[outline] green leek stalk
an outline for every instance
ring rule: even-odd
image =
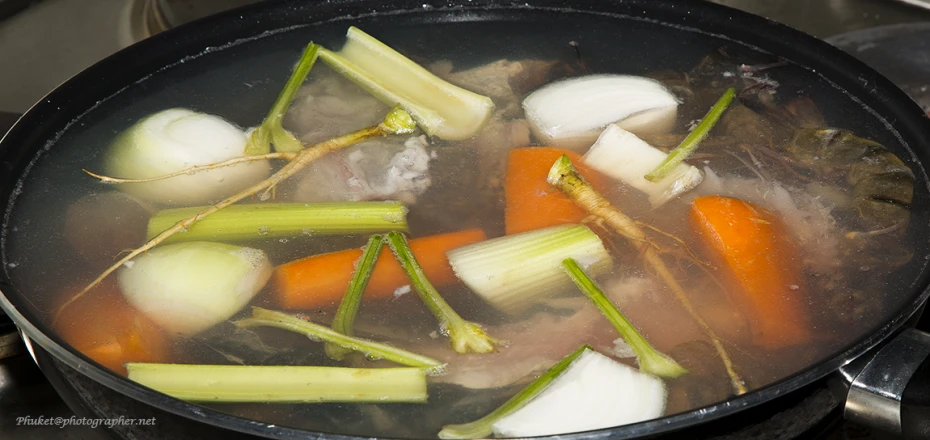
[[[322,402],[362,402],[383,403],[388,402],[425,403],[427,399],[427,385],[424,371],[419,368],[389,368],[367,369],[336,367],[304,366],[255,366],[127,363],[128,378],[147,387],[183,400],[202,402],[275,402],[279,403]]]
[[[590,346],[583,345],[561,360],[548,370],[495,410],[484,417],[469,423],[444,426],[437,436],[442,439],[469,439],[486,437],[492,433],[492,426],[495,422],[521,408],[534,398],[564,372],[574,361],[588,350],[592,350]]]
[[[287,152],[294,153],[303,149],[303,143],[282,127],[282,120],[294,97],[317,59],[321,47],[311,42],[306,48],[281,92],[261,125],[252,131],[244,152],[249,155],[257,155],[270,153],[272,144],[276,152]]]
[[[320,58],[332,68],[386,104],[392,106],[399,105],[407,111],[427,134],[447,140],[460,140],[469,138],[476,134],[493,113],[494,105],[490,98],[469,91],[448,83],[381,42],[355,27],[350,27],[347,33],[347,42],[339,52],[333,52],[324,48],[320,50]]]
[[[400,230],[407,231],[406,208],[400,201],[380,202],[306,203],[262,203],[233,205],[200,220],[187,229],[168,238],[164,242],[209,240],[214,241],[288,237],[307,235],[361,234]],[[180,222],[208,208],[201,206],[162,210],[149,219],[147,240],[152,238]]]
[[[490,337],[479,325],[465,320],[452,309],[428,280],[422,268],[416,260],[403,234],[392,230],[387,234],[386,239],[395,257],[405,271],[407,275],[421,299],[435,316],[450,339],[454,350],[463,354],[468,352],[483,353],[489,353],[496,350],[495,345],[497,341]]]
[[[334,344],[349,350],[361,352],[371,359],[383,359],[411,367],[423,368],[433,375],[441,373],[445,365],[439,361],[385,344],[345,335],[330,328],[301,319],[291,315],[258,307],[252,307],[252,317],[233,322],[237,327],[246,328],[264,326],[279,328],[297,333],[303,334],[312,340]]]
[[[363,252],[356,265],[356,269],[347,291],[340,303],[331,328],[337,332],[349,336],[354,336],[354,324],[363,294],[371,277],[376,263],[384,244],[383,235],[372,235],[369,240]],[[342,360],[351,350],[337,345],[326,343],[325,348],[326,353],[331,359]]]
[[[640,370],[646,373],[661,377],[676,378],[688,373],[688,371],[671,358],[655,349],[596,285],[574,259],[568,258],[563,261],[562,266],[584,295],[588,297],[618,331],[623,339],[632,347],[637,356]]]
[[[656,182],[664,178],[667,174],[691,155],[699,146],[700,142],[704,140],[733,100],[736,94],[734,88],[729,88],[718,100],[712,107],[698,125],[681,143],[681,144],[671,151],[665,160],[654,170],[644,177],[651,182]]]

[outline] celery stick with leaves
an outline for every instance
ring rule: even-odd
[[[478,353],[488,353],[496,350],[495,345],[497,341],[489,336],[478,324],[466,321],[452,309],[428,280],[422,268],[416,260],[403,234],[395,231],[387,233],[386,239],[392,251],[422,300],[439,321],[441,329],[448,334],[454,350],[459,353],[473,352]]]

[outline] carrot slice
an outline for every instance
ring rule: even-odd
[[[170,339],[162,329],[127,303],[119,291],[114,282],[107,282],[98,286],[93,294],[83,296],[67,307],[56,322],[56,330],[66,342],[85,355],[109,369],[126,376],[126,370],[123,364],[127,362],[156,362],[161,363],[169,361],[170,354],[169,345]],[[70,298],[72,292],[63,297]]]
[[[508,235],[546,227],[579,222],[589,215],[565,194],[548,183],[546,179],[549,171],[555,161],[564,154],[572,160],[581,175],[595,187],[602,187],[604,180],[603,175],[584,164],[579,154],[571,151],[546,147],[528,147],[512,149],[509,154],[504,188],[506,201],[505,214],[505,231]]]
[[[290,262],[277,267],[273,275],[276,299],[281,307],[288,309],[305,309],[325,307],[338,304],[348,287],[357,261],[363,252],[360,248],[317,255]],[[413,239],[408,242],[415,257],[434,286],[439,287],[453,284],[459,281],[448,262],[445,252],[461,246],[485,240],[485,233],[480,229],[472,229]],[[387,247],[380,254],[363,297],[369,299],[390,298],[396,289],[409,284],[408,277]]]
[[[731,300],[747,315],[753,335],[753,344],[774,349],[808,342],[812,336],[808,314],[799,251],[780,219],[769,212],[742,200],[719,196],[707,196],[695,199],[690,211],[690,224],[699,234],[706,248],[725,273],[731,285]]]

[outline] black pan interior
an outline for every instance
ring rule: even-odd
[[[311,40],[332,48],[340,47],[346,27],[356,25],[403,52],[428,59],[453,59],[461,69],[507,56],[557,58],[577,56],[570,42],[576,42],[591,71],[638,74],[664,69],[686,70],[721,45],[733,48],[748,61],[764,62],[785,57],[791,65],[770,72],[783,86],[778,93],[808,95],[821,106],[830,124],[865,134],[903,156],[918,176],[909,236],[918,244],[915,262],[897,273],[891,289],[906,293],[882,322],[864,332],[867,336],[818,366],[759,391],[710,408],[629,427],[611,433],[621,437],[679,429],[697,421],[717,418],[756,404],[820,378],[889,335],[924,300],[928,283],[925,256],[930,256],[927,225],[930,197],[924,164],[929,163],[930,126],[916,105],[878,74],[826,44],[763,19],[702,2],[638,1],[546,2],[467,2],[463,7],[442,2],[280,1],[230,12],[165,33],[119,53],[74,78],[31,109],[0,143],[0,161],[5,169],[0,184],[0,200],[4,201],[2,289],[12,316],[44,346],[62,345],[40,318],[45,308],[27,287],[47,278],[69,279],[75,276],[67,265],[57,265],[26,278],[14,269],[30,262],[9,260],[19,246],[42,247],[49,253],[61,248],[60,215],[49,208],[88,190],[94,181],[80,178],[82,168],[96,168],[103,147],[120,130],[146,114],[175,105],[221,115],[243,127],[257,124],[268,109],[304,45]],[[106,384],[155,405],[204,421],[258,434],[286,437],[294,432],[281,426],[323,430],[311,420],[269,412],[256,424],[160,396],[97,368],[76,352],[67,362]],[[46,177],[70,173],[79,184],[55,189],[43,186]],[[45,209],[47,213],[28,220],[15,217],[17,209]],[[78,141],[102,147],[98,149],[58,148]],[[53,158],[64,167],[46,165]],[[233,406],[222,410],[238,413]],[[264,423],[279,425],[270,430]]]

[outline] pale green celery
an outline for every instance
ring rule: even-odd
[[[608,272],[612,267],[612,260],[601,239],[584,225],[568,224],[514,234],[456,248],[447,253],[450,264],[458,277],[472,290],[489,303],[508,313],[519,312],[539,303],[540,300],[572,287],[571,281],[561,269],[561,261],[570,257],[589,263],[589,270],[596,275]]]
[[[417,368],[384,368],[368,369],[337,367],[303,366],[258,366],[127,363],[128,378],[147,387],[183,400],[202,402],[275,402],[279,403],[318,402],[361,402],[384,403],[388,402],[425,403],[427,399],[427,384],[424,370]]]
[[[432,375],[441,373],[445,365],[437,360],[385,344],[345,335],[327,327],[304,320],[288,314],[257,307],[252,307],[252,317],[236,321],[233,324],[241,328],[264,326],[279,328],[302,334],[313,340],[334,344],[349,350],[361,352],[371,359],[383,359],[407,366],[423,368]]]
[[[356,268],[348,289],[341,301],[332,324],[332,330],[348,336],[354,336],[354,324],[361,300],[382,249],[384,240],[382,235],[372,235],[365,247],[362,255],[356,263]],[[334,344],[327,343],[325,347],[326,355],[335,360],[342,360],[351,350]]]
[[[583,345],[561,360],[548,370],[495,410],[482,418],[465,424],[445,425],[437,436],[442,439],[470,439],[488,437],[492,432],[492,425],[498,421],[522,407],[534,398],[557,378],[579,357],[587,350],[592,350],[590,346]]]
[[[365,234],[397,230],[407,231],[406,217],[407,209],[400,201],[383,202],[301,203],[260,203],[229,206],[199,221],[186,230],[173,235],[164,242],[210,240],[214,241],[288,237],[305,235]],[[148,226],[148,240],[180,222],[208,208],[204,206],[162,210],[150,218]]]
[[[734,88],[729,88],[718,100],[705,116],[694,130],[674,149],[670,152],[665,160],[654,170],[644,177],[651,182],[656,182],[662,179],[667,174],[691,155],[697,148],[700,142],[704,140],[733,100],[736,94]]]
[[[414,256],[403,234],[392,230],[387,234],[386,239],[395,257],[405,271],[407,275],[421,299],[438,320],[443,333],[447,334],[451,341],[453,349],[458,353],[488,353],[496,350],[495,345],[497,341],[489,336],[479,325],[465,320],[453,310],[429,281]]]
[[[339,52],[333,52],[324,48],[320,49],[320,58],[338,72],[388,105],[400,105],[411,114],[418,124],[427,134],[448,140],[458,140],[470,138],[478,132],[493,112],[494,105],[490,98],[469,91],[448,83],[381,42],[355,27],[351,27],[347,33],[347,42]]]
[[[283,118],[293,99],[317,59],[321,47],[311,42],[306,48],[285,85],[262,124],[251,132],[245,151],[247,155],[256,155],[270,153],[272,144],[276,152],[297,152],[304,148],[303,143],[292,134],[283,128],[282,123]]]
[[[578,264],[575,260],[568,258],[563,261],[562,266],[585,296],[589,298],[619,332],[621,336],[633,349],[637,356],[640,370],[646,373],[661,377],[676,378],[688,373],[688,371],[671,358],[655,349],[639,332],[622,313],[605,295]]]

